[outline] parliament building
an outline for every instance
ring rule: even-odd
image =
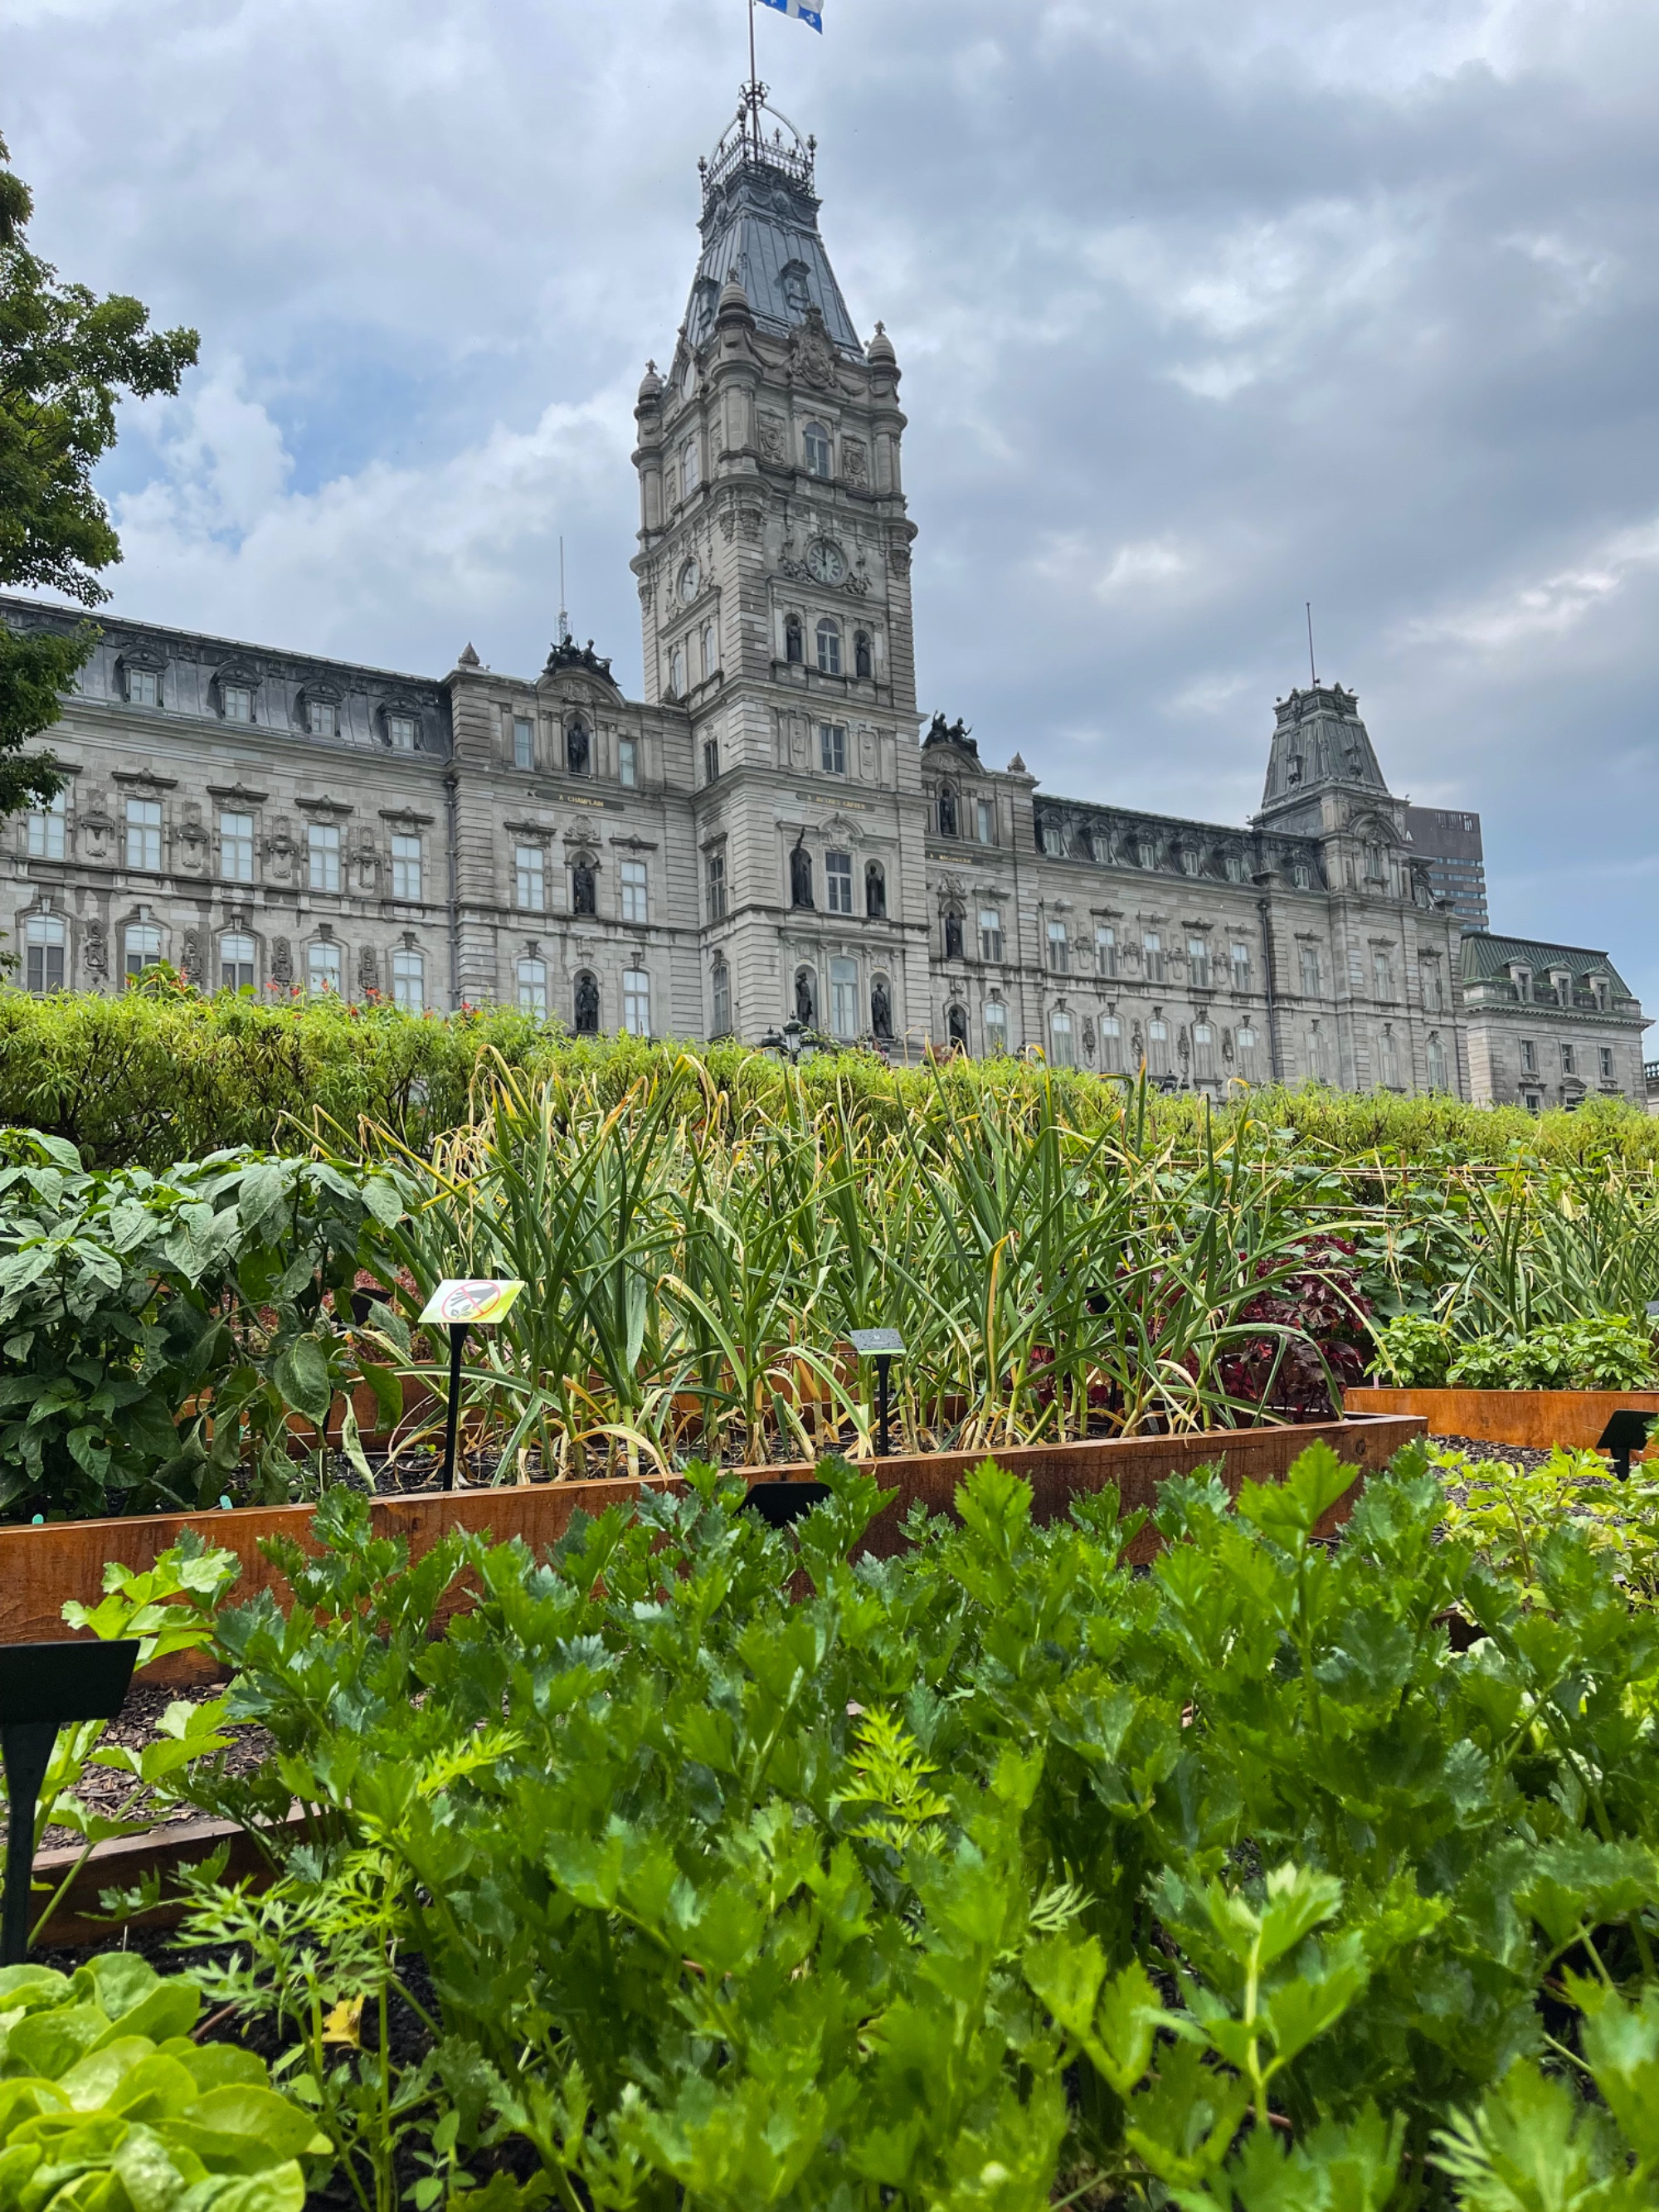
[[[1449,1093],[1542,1108],[1602,1093],[1643,1100],[1642,1013],[1605,953],[1490,933],[1475,817],[1410,807],[1391,795],[1352,692],[1317,682],[1275,707],[1261,809],[1247,824],[1191,821],[1042,793],[1017,749],[993,766],[983,732],[917,709],[899,360],[881,324],[860,338],[821,240],[811,143],[747,108],[702,170],[701,251],[685,318],[662,370],[649,367],[636,405],[644,697],[629,700],[594,649],[561,637],[538,673],[498,672],[468,646],[442,677],[402,674],[108,617],[51,744],[70,777],[54,807],[0,825],[0,920],[17,986],[112,991],[158,960],[206,987],[379,994],[413,1009],[505,1000],[584,1030],[759,1041],[788,1024],[913,1059],[930,1044],[978,1055],[1039,1048],[1051,1061],[1223,1095],[1235,1079]],[[72,625],[76,611],[9,596],[0,616],[15,627]]]

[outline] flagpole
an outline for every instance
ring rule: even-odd
[[[748,17],[750,78],[749,91],[750,112],[756,152],[758,155],[760,130],[757,95],[757,76],[755,36],[754,0],[748,0]]]

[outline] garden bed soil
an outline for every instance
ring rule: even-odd
[[[1434,1436],[1456,1436],[1482,1442],[1548,1450],[1556,1444],[1580,1449],[1594,1449],[1613,1413],[1625,1409],[1659,1415],[1659,1391],[1523,1391],[1361,1388],[1345,1390],[1344,1407],[1350,1414],[1407,1414],[1423,1417]],[[1659,1454],[1658,1433],[1651,1449]]]
[[[1308,1444],[1324,1439],[1363,1474],[1380,1470],[1402,1445],[1425,1432],[1420,1415],[1394,1414],[1275,1427],[893,1456],[870,1465],[897,1498],[872,1523],[864,1548],[890,1557],[903,1547],[902,1522],[917,1502],[933,1512],[949,1512],[957,1481],[988,1456],[1032,1484],[1035,1518],[1044,1522],[1064,1514],[1073,1497],[1115,1486],[1126,1513],[1152,1507],[1164,1480],[1212,1463],[1234,1493],[1243,1481],[1279,1480]],[[287,1537],[313,1551],[312,1505],[0,1527],[0,1643],[65,1639],[64,1601],[97,1602],[106,1561],[143,1571],[189,1527],[236,1554],[242,1568],[235,1593],[244,1599],[269,1588],[283,1604],[289,1596],[286,1580],[259,1548],[268,1539]],[[421,1557],[453,1528],[492,1533],[498,1540],[520,1536],[538,1554],[559,1540],[579,1509],[592,1516],[632,1498],[641,1487],[684,1489],[681,1476],[512,1486],[374,1499],[371,1510],[375,1536],[406,1538],[412,1559]],[[149,1681],[180,1682],[211,1679],[211,1662],[199,1653],[179,1653],[146,1671]],[[750,1483],[799,1480],[811,1470],[800,1463],[749,1470]],[[1149,1526],[1137,1535],[1128,1557],[1141,1564],[1155,1555],[1159,1540]],[[1358,1493],[1352,1490],[1328,1516],[1320,1533],[1334,1533]]]

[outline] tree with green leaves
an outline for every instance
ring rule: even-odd
[[[190,329],[150,331],[148,310],[136,299],[117,294],[100,300],[86,286],[64,283],[24,241],[33,200],[27,185],[9,169],[8,149],[0,138],[0,585],[44,586],[90,608],[110,596],[96,574],[120,559],[120,548],[106,506],[93,488],[90,472],[115,442],[117,398],[176,394],[184,371],[197,360],[198,334]],[[99,634],[90,622],[68,632],[43,627],[20,633],[0,621],[0,818],[51,799],[65,781],[49,752],[24,753],[23,748],[58,720],[64,691],[88,658]]]

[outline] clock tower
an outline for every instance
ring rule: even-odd
[[[842,1040],[921,1038],[929,1022],[923,826],[909,581],[911,539],[902,483],[898,363],[880,324],[866,345],[854,329],[819,234],[813,144],[774,113],[756,85],[712,158],[702,162],[702,253],[666,375],[649,368],[636,406],[641,513],[638,556],[647,702],[683,711],[690,722],[705,1031],[754,1040],[792,1018]]]

